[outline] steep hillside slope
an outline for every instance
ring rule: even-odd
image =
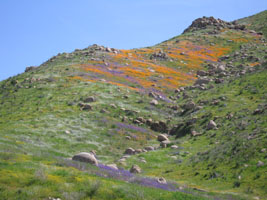
[[[95,45],[69,53],[59,54],[38,67],[28,67],[24,73],[0,82],[0,196],[4,199],[140,199],[246,199],[266,197],[267,120],[266,111],[267,106],[266,75],[266,42],[262,35],[256,33],[239,24],[206,17],[195,20],[189,28],[181,35],[151,47],[127,50],[121,50]],[[74,154],[91,151],[97,156],[98,166],[71,160]],[[141,172],[137,175],[129,172],[133,165],[141,166]],[[161,137],[170,137],[164,142],[157,142],[157,135],[164,133]]]

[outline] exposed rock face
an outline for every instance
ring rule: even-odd
[[[131,173],[141,173],[141,168],[137,165],[133,165],[130,170]]]
[[[94,165],[98,165],[98,162],[94,155],[92,153],[82,152],[78,154],[77,154],[72,157],[72,160],[83,162],[89,163]]]
[[[223,28],[235,29],[244,30],[245,28],[245,26],[243,25],[237,25],[237,24],[233,22],[234,23],[227,22],[220,19],[216,19],[213,17],[207,17],[203,16],[205,17],[199,18],[193,21],[191,25],[182,33],[185,33],[195,31],[202,29],[204,29],[210,26],[212,26],[216,27],[217,30],[219,30]],[[216,31],[215,33],[217,33]]]

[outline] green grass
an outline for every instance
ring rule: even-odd
[[[266,78],[267,72],[265,65],[259,66],[257,71],[237,78],[233,78],[207,91],[193,90],[188,90],[189,99],[181,98],[172,102],[160,101],[158,106],[152,106],[148,103],[152,100],[144,91],[139,92],[107,83],[101,82],[90,82],[71,79],[75,75],[85,72],[72,65],[90,62],[90,57],[78,53],[67,59],[62,55],[57,56],[54,61],[45,63],[33,72],[24,73],[0,82],[0,195],[2,199],[46,199],[50,197],[58,197],[62,199],[202,199],[218,197],[222,199],[250,199],[257,196],[265,199],[267,190],[266,164],[262,167],[256,167],[258,160],[266,162],[266,153],[260,151],[267,146],[266,130],[267,124],[266,112],[259,115],[253,115],[254,110],[267,104]],[[106,164],[116,163],[129,171],[132,164],[137,164],[143,169],[141,176],[156,177],[163,177],[170,181],[176,182],[192,195],[179,192],[170,192],[128,183],[115,179],[96,176],[98,168],[88,165],[85,170],[78,167],[74,168],[66,159],[71,158],[75,153],[91,151],[96,149],[99,162]],[[151,47],[155,49],[161,48],[167,51],[166,43],[179,39],[189,41],[197,45],[209,46],[213,43],[223,48],[228,48],[230,54],[240,50],[240,46],[246,47],[247,54],[258,57],[261,62],[266,60],[265,55],[266,48],[260,39],[249,33],[230,30],[226,30],[216,36],[207,34],[208,30],[202,30],[192,33],[187,33]],[[171,138],[172,143],[177,144],[180,149],[174,150],[167,148],[131,156],[126,162],[126,166],[117,163],[118,159],[122,156],[126,148],[131,147],[136,149],[148,146],[159,146],[156,137],[158,133],[151,130],[149,126],[133,124],[133,120],[139,117],[155,121],[165,121],[170,129],[176,125],[183,124]],[[200,106],[200,101],[206,100],[209,102],[200,111],[181,113],[183,105],[190,99]],[[189,68],[178,60],[174,62],[166,61],[159,61],[161,65],[167,66],[188,73],[195,73],[196,69]],[[94,108],[90,111],[82,111],[78,105],[84,98],[93,95],[97,101],[89,104]],[[240,64],[249,65],[252,61],[232,57],[228,60],[237,69]],[[218,124],[218,130],[206,130],[207,122],[212,119]],[[173,88],[162,91],[166,97],[177,96]],[[198,137],[190,137],[190,130],[195,130],[203,134]],[[189,126],[185,125],[194,117],[198,118],[196,122]],[[209,61],[205,61],[199,68],[204,70]],[[210,104],[215,98],[220,100],[218,105]],[[234,114],[232,120],[225,117],[230,113]],[[172,110],[169,106],[179,106],[177,111]],[[140,162],[140,156],[146,159],[147,163]],[[120,124],[126,115],[129,120]],[[99,57],[106,54],[102,52],[97,53]],[[127,140],[125,136],[132,136],[132,140]],[[184,137],[175,137],[184,132]],[[102,109],[106,109],[107,113],[100,113]],[[31,82],[32,78],[41,80]],[[196,189],[206,190],[198,193]],[[231,39],[240,39],[231,43]],[[116,109],[110,105],[115,103]],[[132,87],[139,87],[136,83]],[[128,114],[125,109],[131,110]],[[128,61],[124,59],[121,63]],[[123,98],[127,94],[127,99]],[[220,99],[225,96],[225,100]]]

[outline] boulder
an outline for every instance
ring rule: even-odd
[[[81,103],[78,105],[82,108],[80,109],[84,111],[87,110],[92,110],[92,106],[88,104],[85,104]]]
[[[133,165],[130,170],[131,173],[141,173],[141,168],[137,165]]]
[[[197,85],[208,84],[211,80],[206,78],[202,78],[197,80],[196,79],[195,85]]]
[[[207,126],[208,131],[209,130],[218,128],[217,127],[217,124],[212,120],[210,120]]]
[[[141,150],[143,149],[136,149],[135,152],[137,154],[144,152]]]
[[[220,72],[218,73],[225,71],[225,66],[223,65],[219,65],[217,68],[217,72]]]
[[[157,138],[158,141],[160,142],[164,141],[169,140],[167,136],[163,134],[159,134]]]
[[[150,104],[155,106],[158,105],[158,101],[154,99],[150,101]]]
[[[162,177],[160,178],[158,178],[157,181],[158,183],[163,184],[167,184],[167,181]]]
[[[200,76],[207,76],[207,72],[203,71],[204,70],[199,70],[198,72],[197,70],[197,75]]]
[[[127,148],[124,153],[125,154],[131,155],[135,154],[135,150],[132,148]]]
[[[72,160],[83,162],[89,163],[94,165],[98,165],[98,162],[94,155],[92,153],[82,152],[78,154],[77,154],[72,157]]]
[[[88,97],[84,99],[84,102],[87,103],[95,102],[95,98],[93,97]]]
[[[192,101],[189,102],[183,106],[185,108],[183,109],[190,110],[191,110],[195,108],[196,104]]]
[[[168,132],[167,129],[168,128],[165,122],[159,121],[161,122],[155,122],[151,124],[150,128],[155,131],[160,132]]]
[[[146,151],[153,151],[154,149],[154,147],[150,146],[148,146],[144,148]]]

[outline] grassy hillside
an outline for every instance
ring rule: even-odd
[[[243,24],[247,26],[250,29],[260,32],[262,32],[266,39],[267,37],[267,10],[264,11],[255,15],[237,20],[237,23]]]
[[[2,199],[51,199],[55,198],[66,199],[248,199],[255,198],[264,199],[266,195],[267,121],[266,111],[267,106],[266,75],[266,42],[262,36],[245,29],[234,28],[231,23],[219,22],[219,26],[211,25],[199,26],[195,24],[183,34],[151,47],[127,50],[120,50],[94,45],[82,50],[78,49],[71,53],[60,53],[37,68],[28,68],[27,72],[0,82],[0,195]],[[96,151],[96,157],[100,165],[96,166],[71,160],[72,156],[80,152],[87,152]],[[166,148],[161,148],[156,136],[161,133],[167,133],[171,142]],[[141,174],[136,175],[128,172],[134,163],[142,168]],[[125,150],[131,146],[139,153],[123,157]],[[216,123],[216,127],[208,130],[207,125],[211,119]],[[167,184],[162,184],[156,180],[160,177],[166,178]],[[105,166],[109,164],[116,164],[119,169],[115,170]],[[143,151],[149,147],[154,147],[154,151]],[[214,19],[204,19],[204,23],[209,22]],[[200,85],[194,84],[203,81]]]

